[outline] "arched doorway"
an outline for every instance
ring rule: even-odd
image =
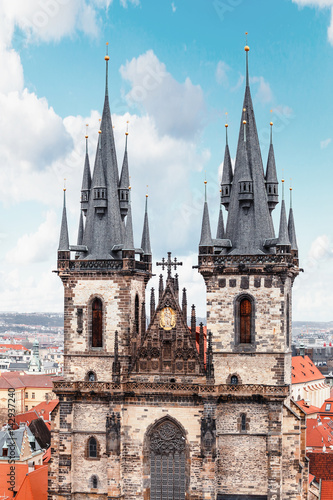
[[[185,500],[186,488],[186,441],[183,433],[179,426],[169,419],[156,423],[149,433],[148,448],[150,467],[150,500]]]

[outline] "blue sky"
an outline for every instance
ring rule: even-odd
[[[267,162],[269,122],[274,121],[274,145],[279,178],[292,179],[294,210],[301,262],[306,272],[296,281],[294,289],[294,320],[332,320],[330,277],[333,271],[332,246],[332,162],[333,144],[331,92],[333,85],[333,0],[165,0],[18,0],[12,5],[0,5],[0,60],[4,69],[0,76],[0,148],[1,232],[0,296],[3,310],[32,311],[61,311],[63,302],[61,283],[54,273],[61,212],[63,178],[67,179],[67,196],[71,242],[75,243],[79,214],[79,194],[83,167],[85,123],[89,123],[90,160],[93,165],[99,119],[103,103],[105,76],[105,42],[109,41],[110,67],[109,73],[111,110],[113,114],[119,168],[123,155],[126,121],[130,122],[129,153],[136,245],[140,244],[145,194],[148,184],[151,238],[155,262],[169,251],[185,262],[181,274],[182,283],[189,288],[189,301],[197,303],[199,315],[204,315],[205,299],[203,279],[190,268],[195,264],[201,224],[204,176],[208,181],[208,198],[213,233],[216,225],[219,203],[219,184],[225,144],[225,119],[228,112],[229,140],[232,158],[235,154],[244,92],[245,53],[245,31],[249,31],[251,87],[264,166]]]

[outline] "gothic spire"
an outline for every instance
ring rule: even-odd
[[[205,198],[203,214],[202,223],[201,236],[200,240],[199,247],[210,247],[214,244],[213,243],[211,235],[211,230],[210,223],[208,206],[207,201],[207,182],[205,179]]]
[[[290,242],[288,233],[288,229],[286,213],[284,195],[284,179],[282,179],[282,195],[281,210],[280,217],[279,234],[278,238],[277,247],[278,252],[283,252],[284,254],[288,247],[290,251]]]
[[[248,58],[249,48],[246,44],[246,84],[240,128],[234,173],[229,206],[225,238],[230,240],[232,245],[230,253],[237,255],[250,254],[259,254],[273,252],[272,249],[263,247],[265,240],[274,238],[274,229],[268,206],[263,166],[251,95],[249,83]],[[247,177],[248,183],[240,183]]]
[[[131,206],[130,191],[130,187],[129,190],[129,196],[128,211],[126,221],[125,233],[124,250],[134,250],[134,239],[133,234],[132,215]]]
[[[69,251],[69,245],[68,226],[67,222],[66,203],[66,189],[64,188],[63,210],[62,217],[60,235],[59,242],[58,251]]]
[[[153,287],[151,288],[150,305],[150,321],[151,323],[155,312],[156,307],[155,302],[155,291]]]
[[[127,123],[127,129],[125,135],[126,135],[125,144],[125,149],[123,162],[120,179],[119,190],[119,198],[121,215],[123,219],[127,214],[128,209],[129,205],[129,188],[130,182],[129,178],[128,157],[127,149],[128,137],[128,121]]]
[[[187,297],[186,288],[183,288],[182,301],[182,310],[185,323],[187,324]]]
[[[83,219],[82,210],[80,210],[79,231],[78,229],[78,232],[77,245],[82,245],[84,229]]]
[[[160,300],[163,294],[164,288],[163,280],[163,276],[161,273],[159,276],[159,300]]]
[[[86,146],[85,161],[84,166],[82,183],[81,194],[81,208],[86,216],[90,196],[91,182],[91,175],[89,158],[88,151],[88,132],[85,136]],[[86,126],[88,129],[88,124]]]
[[[288,233],[292,251],[298,252],[298,248],[296,234],[294,220],[292,204],[292,189],[290,186],[290,208],[288,222]]]
[[[273,122],[270,122],[270,144],[267,164],[266,173],[266,189],[269,209],[271,213],[278,202],[278,183],[276,169],[275,158],[272,138],[272,134]]]
[[[221,186],[221,202],[225,207],[227,211],[228,209],[230,200],[230,196],[233,178],[232,166],[229,148],[228,141],[228,124],[225,125],[226,131],[226,142],[224,158],[223,167]]]
[[[217,228],[216,239],[223,239],[224,237],[224,222],[223,218],[222,205],[220,207],[219,213],[218,224]]]
[[[151,254],[151,248],[149,231],[148,212],[148,194],[146,195],[145,210],[144,220],[143,231],[142,236],[141,247],[145,255],[150,254]]]

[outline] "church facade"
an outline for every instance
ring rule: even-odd
[[[292,208],[287,219],[284,197],[282,194],[279,233],[275,236],[271,214],[278,202],[278,186],[272,138],[265,172],[263,166],[249,84],[248,59],[249,49],[246,45],[246,83],[235,166],[232,170],[228,140],[226,144],[221,189],[221,203],[228,212],[225,226],[221,207],[216,238],[212,237],[207,199],[204,204],[197,268],[205,281],[207,292],[207,327],[196,325],[194,305],[191,310],[191,326],[186,325],[188,316],[186,290],[181,291],[176,270],[180,263],[170,255],[159,264],[168,271],[165,279],[161,274],[157,296],[151,289],[149,309],[150,325],[146,325],[146,287],[152,275],[152,257],[146,199],[141,248],[134,247],[129,181],[127,137],[123,164],[119,178],[109,103],[107,81],[101,126],[92,177],[87,150],[84,166],[79,230],[77,245],[69,245],[65,198],[58,254],[58,274],[64,284],[64,380],[55,382],[54,389],[60,402],[52,417],[52,454],[49,473],[49,500],[121,499],[132,500],[302,500],[308,498],[308,467],[305,455],[305,418],[290,397],[291,362],[292,285],[299,272],[297,243]]]

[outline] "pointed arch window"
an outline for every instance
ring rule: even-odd
[[[248,294],[242,294],[236,298],[235,303],[235,344],[243,346],[254,344],[255,330],[255,302],[253,297]]]
[[[103,345],[102,341],[103,337],[103,307],[101,299],[96,297],[92,303],[92,324],[91,347],[102,347]]]
[[[168,419],[153,428],[150,434],[150,477],[151,481],[150,494],[150,500],[185,500],[186,488],[186,478],[185,437],[179,427]]]
[[[89,458],[97,458],[97,442],[95,438],[93,437],[92,436],[89,440],[88,445],[88,454]]]

